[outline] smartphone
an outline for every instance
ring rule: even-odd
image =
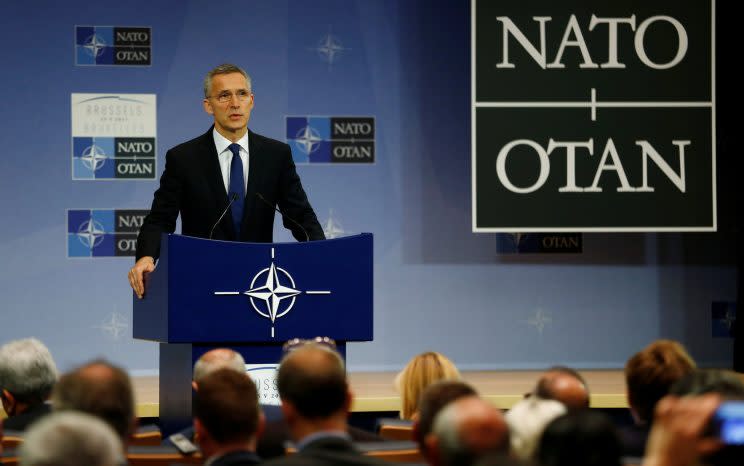
[[[181,454],[185,455],[189,455],[195,453],[198,449],[190,440],[183,435],[179,433],[172,435],[168,437],[171,443],[178,449]]]
[[[726,445],[744,446],[744,401],[723,401],[713,415],[712,421],[713,433]]]

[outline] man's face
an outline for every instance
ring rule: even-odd
[[[213,116],[216,129],[224,136],[234,136],[241,137],[246,129],[253,105],[253,96],[248,87],[245,77],[241,73],[217,74],[212,78],[210,96],[203,100],[205,111]]]

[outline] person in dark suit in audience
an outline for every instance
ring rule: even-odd
[[[347,431],[347,420],[353,397],[348,384],[343,360],[337,352],[327,346],[311,343],[307,343],[291,351],[283,358],[278,371],[277,382],[284,418],[296,445],[297,453],[269,461],[266,465],[279,466],[301,465],[312,466],[359,465],[382,466],[388,463],[376,458],[365,456],[355,447],[351,437]]]
[[[659,400],[667,395],[672,385],[686,375],[694,371],[696,367],[695,363],[682,345],[675,341],[669,340],[657,340],[652,343],[631,357],[626,363],[625,370],[628,403],[635,422],[633,426],[623,426],[619,430],[624,456],[641,457],[644,452],[649,431],[651,427],[655,407]]]
[[[41,342],[33,337],[9,342],[0,347],[0,397],[4,409],[8,417],[4,421],[5,430],[21,432],[37,420],[51,412],[51,407],[46,402],[58,377],[57,369],[53,359],[47,347]]]
[[[594,410],[573,410],[556,418],[547,425],[541,436],[535,458],[541,466],[621,466],[622,449],[616,428],[612,422],[604,413]]]
[[[194,397],[194,427],[203,456],[209,466],[241,466],[258,464],[260,460],[256,453],[257,438],[263,428],[265,420],[259,408],[256,386],[248,376],[228,369],[221,369],[204,376],[199,383],[199,388]]]
[[[119,437],[125,449],[137,425],[133,388],[128,374],[122,369],[104,360],[95,360],[61,376],[53,391],[51,396],[54,411],[64,411],[73,410],[88,413],[102,420],[112,427]]]
[[[588,386],[584,378],[576,370],[563,366],[554,366],[547,370],[540,378],[530,395],[536,396],[545,399],[549,399],[558,401],[564,404],[568,410],[589,409],[590,397]]]

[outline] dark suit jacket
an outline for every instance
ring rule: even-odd
[[[264,459],[269,459],[285,455],[285,444],[291,440],[289,429],[283,418],[271,420],[267,417],[267,421],[263,432],[258,441],[257,448],[257,453]],[[348,425],[347,432],[355,443],[374,442],[384,442],[385,439],[373,433]]]
[[[3,421],[3,426],[5,430],[21,432],[25,431],[29,426],[37,420],[50,413],[51,413],[51,406],[46,403],[42,403],[35,406],[23,413],[7,418]]]
[[[160,180],[160,187],[155,193],[150,213],[145,219],[138,235],[136,258],[144,256],[159,257],[161,234],[175,232],[177,216],[181,214],[182,234],[195,237],[208,238],[212,227],[217,221],[229,202],[222,177],[211,127],[205,134],[171,149],[166,153],[166,166]],[[288,145],[249,131],[249,171],[240,238],[235,237],[233,222],[230,213],[226,214],[215,228],[212,238],[222,240],[256,242],[272,242],[275,210],[257,197],[259,193],[272,205],[277,204],[285,215],[284,226],[292,231],[293,236],[300,241],[306,241],[305,233],[291,219],[302,225],[312,241],[326,238],[303,189]]]
[[[318,439],[305,446],[302,450],[294,454],[265,462],[265,466],[343,466],[341,465],[354,466],[389,466],[391,464],[380,459],[363,455],[350,441],[336,437],[327,437]]]
[[[212,466],[235,466],[254,465],[258,464],[262,461],[255,453],[247,451],[238,451],[229,453],[219,458],[212,463]]]

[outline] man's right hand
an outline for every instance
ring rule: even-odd
[[[150,256],[142,256],[130,270],[128,274],[129,282],[134,292],[140,300],[142,298],[145,291],[145,285],[146,275],[155,269],[155,265],[154,258]]]

